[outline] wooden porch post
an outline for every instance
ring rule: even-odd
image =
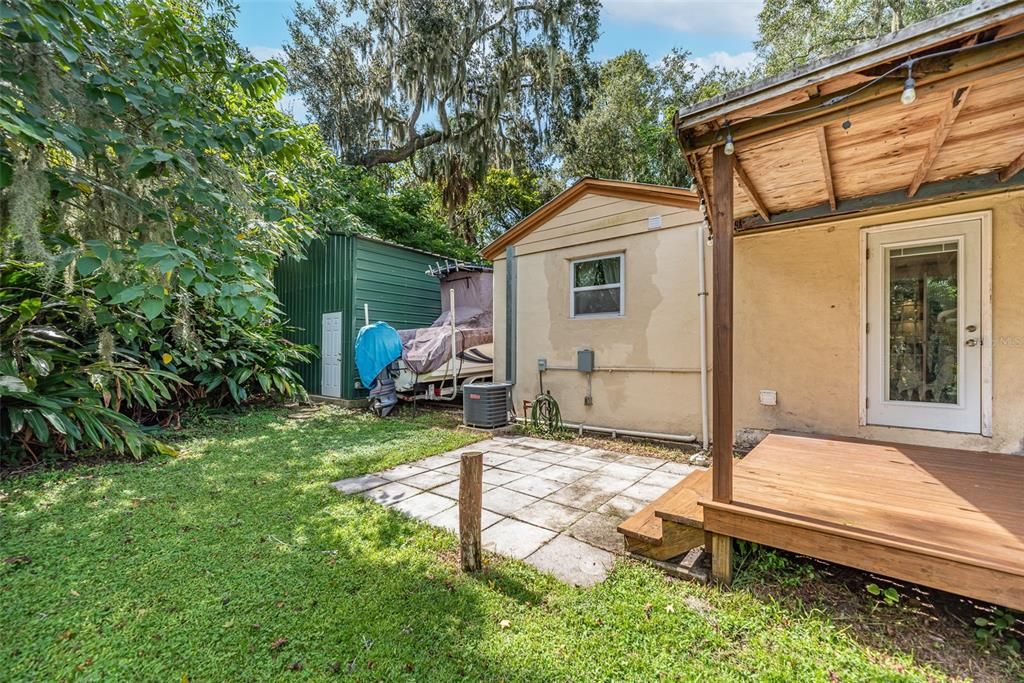
[[[713,176],[712,225],[714,233],[713,246],[713,394],[712,499],[717,502],[732,503],[733,489],[733,452],[734,438],[733,415],[733,247],[734,227],[733,202],[733,157],[725,153],[724,146],[720,145],[713,149]],[[726,584],[732,581],[732,538],[712,535],[712,572],[714,580]]]

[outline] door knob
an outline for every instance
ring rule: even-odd
[[[978,345],[978,341],[975,339],[969,339],[964,343],[969,347],[974,347]]]
[[[972,333],[976,331],[977,329],[976,325],[967,325],[966,330],[967,332]]]

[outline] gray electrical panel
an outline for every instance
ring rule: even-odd
[[[579,349],[577,352],[577,370],[583,372],[589,373],[594,371],[594,351],[591,349]]]

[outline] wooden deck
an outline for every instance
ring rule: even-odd
[[[711,502],[708,488],[697,494],[703,513],[703,530],[759,543],[1019,609],[1024,609],[1024,457],[862,441],[843,438],[773,433],[734,467],[732,504]],[[655,505],[654,515],[666,526],[693,520],[688,510],[673,505],[670,496]],[[628,520],[620,529],[629,538],[631,529]]]

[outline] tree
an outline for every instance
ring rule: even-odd
[[[759,16],[759,38],[755,44],[764,74],[772,75],[865,41],[903,28],[913,23],[965,4],[971,0],[766,0]]]
[[[305,192],[288,177],[300,163],[324,148],[314,130],[299,127],[273,107],[285,86],[282,64],[252,61],[231,37],[233,15],[198,0],[74,0],[1,0],[0,33],[6,51],[0,65],[0,235],[0,328],[0,452],[12,438],[28,451],[59,442],[59,450],[74,451],[80,444],[139,452],[143,439],[136,422],[150,422],[179,390],[181,400],[242,401],[253,392],[288,394],[302,391],[288,365],[301,354],[280,341],[280,317],[269,274],[280,254],[297,251],[309,234],[300,205]]]
[[[539,177],[531,172],[517,173],[508,169],[493,168],[488,171],[484,181],[475,188],[465,204],[456,215],[455,221],[456,231],[463,239],[477,248],[482,247],[512,227],[539,207],[558,190],[545,192]]]
[[[599,0],[447,0],[427,3],[420,0],[315,0],[311,6],[298,5],[289,24],[291,45],[285,46],[292,90],[300,94],[328,143],[345,163],[369,167],[409,160],[424,149],[437,148],[419,170],[433,178],[445,178],[452,187],[445,205],[454,206],[468,197],[468,188],[459,178],[481,179],[488,165],[501,157],[520,156],[534,129],[542,131],[582,103],[578,77],[597,34]]]
[[[569,126],[568,134],[559,148],[564,161],[562,173],[569,177],[591,176],[629,181],[685,186],[691,183],[689,171],[679,151],[672,124],[674,113],[678,108],[711,96],[742,82],[746,74],[717,69],[704,73],[689,59],[689,53],[675,50],[654,66],[641,51],[632,50],[601,64],[596,82],[589,90],[591,105],[581,118]]]

